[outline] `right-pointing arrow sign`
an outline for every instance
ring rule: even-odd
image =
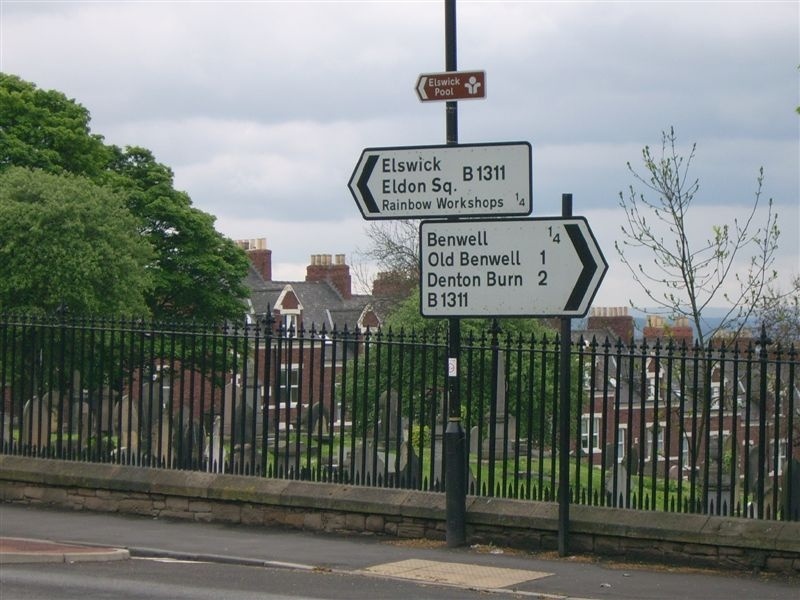
[[[471,316],[584,316],[607,270],[608,266],[585,219],[581,217],[567,218],[511,219],[487,221],[425,221],[420,228],[421,270],[421,314],[432,317]]]
[[[583,300],[586,296],[595,275],[599,270],[598,265],[588,244],[586,238],[578,225],[574,223],[564,223],[564,228],[567,232],[580,260],[583,267],[576,283],[564,308],[565,311],[573,311],[579,309]],[[606,272],[603,269],[601,276]]]

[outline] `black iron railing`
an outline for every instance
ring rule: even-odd
[[[363,330],[284,330],[270,320],[240,325],[152,324],[131,320],[95,320],[9,316],[0,316],[0,384],[2,388],[0,443],[3,453],[52,458],[440,491],[443,487],[446,458],[444,450],[447,344],[445,335]],[[763,338],[699,346],[662,340],[628,343],[622,340],[580,338],[570,341],[572,382],[570,480],[571,502],[638,509],[800,520],[800,410],[797,349],[769,343]],[[553,501],[558,487],[558,380],[560,339],[556,336],[524,337],[488,330],[462,339],[462,418],[467,436],[469,494]]]

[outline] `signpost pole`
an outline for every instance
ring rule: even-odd
[[[559,507],[558,516],[558,551],[560,556],[566,556],[568,552],[569,530],[569,505],[570,501],[569,478],[569,465],[570,437],[569,433],[570,413],[570,357],[571,331],[571,317],[562,317],[560,325],[559,396],[559,470],[558,503]],[[572,194],[562,194],[562,217],[572,217]]]
[[[448,547],[463,546],[466,542],[465,526],[466,512],[466,488],[465,436],[461,420],[460,383],[460,320],[456,317],[449,317],[448,378],[448,420],[444,437],[445,447],[446,541]],[[446,71],[457,71],[456,30],[456,19],[455,0],[445,0],[445,25]],[[458,138],[457,101],[447,101],[446,106],[446,144],[457,145]]]

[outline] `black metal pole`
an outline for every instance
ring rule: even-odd
[[[562,317],[560,325],[559,396],[559,470],[558,503],[559,507],[558,522],[558,549],[560,557],[568,555],[569,525],[569,505],[570,501],[569,480],[569,466],[570,438],[569,433],[570,411],[570,363],[571,317]],[[562,217],[572,217],[572,194],[562,194]]]
[[[466,516],[466,489],[465,436],[461,421],[460,382],[460,319],[451,316],[449,320],[448,385],[448,420],[444,436],[445,448],[446,542],[449,547],[457,547],[466,544],[465,524]],[[457,71],[456,32],[456,17],[455,0],[445,0],[445,25],[446,71]],[[446,144],[451,145],[458,144],[457,101],[446,102]]]

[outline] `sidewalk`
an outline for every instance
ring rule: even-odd
[[[93,561],[101,562],[127,559],[131,556],[127,549],[70,544],[22,538],[6,537],[0,537],[0,565],[24,563],[78,562]]]
[[[59,510],[0,503],[0,551],[6,564],[13,559],[65,561],[154,557],[268,567],[327,571],[375,577],[408,579],[490,591],[514,592],[535,597],[572,598],[624,598],[642,600],[674,600],[678,598],[703,598],[707,600],[729,600],[733,598],[758,598],[762,600],[797,600],[798,580],[722,571],[705,571],[669,566],[604,563],[587,556],[559,558],[553,553],[526,553],[487,545],[449,549],[444,542],[425,540],[401,540],[375,535],[343,536],[264,527],[153,519],[146,516]]]

